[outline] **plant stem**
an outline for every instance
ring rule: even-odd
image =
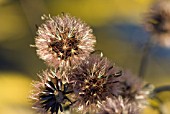
[[[170,85],[165,85],[167,86],[162,86],[154,89],[153,93],[156,94],[161,92],[170,91]]]
[[[143,53],[140,64],[139,70],[139,74],[138,74],[140,78],[142,78],[143,79],[148,65],[149,55],[151,48],[151,44],[152,46],[150,39],[146,42],[144,49],[143,48]]]

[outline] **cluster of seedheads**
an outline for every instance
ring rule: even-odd
[[[130,73],[122,69],[114,64],[107,58],[103,56],[102,52],[99,54],[95,53],[95,47],[96,39],[92,32],[92,30],[87,24],[80,20],[68,14],[63,14],[53,17],[44,15],[42,18],[44,22],[38,29],[37,34],[35,40],[35,45],[37,53],[40,59],[44,60],[48,67],[43,73],[38,75],[41,81],[33,81],[32,85],[34,87],[30,96],[33,104],[32,108],[36,109],[37,113],[44,114],[57,114],[60,112],[67,112],[72,113],[77,110],[79,113],[112,114],[139,114],[147,103],[147,98],[151,90],[147,89],[144,82],[140,79],[134,76]],[[146,22],[152,31],[152,32],[159,31],[164,32],[162,27],[163,17],[160,15],[147,15],[155,20],[146,20]],[[156,14],[157,12],[153,13],[151,10],[151,14]]]
[[[56,114],[69,110],[69,112],[78,111],[81,113],[101,113],[118,114],[127,112],[127,114],[136,114],[140,112],[141,107],[140,102],[137,98],[137,96],[142,96],[142,100],[146,103],[147,93],[149,92],[143,92],[141,95],[143,84],[142,80],[137,82],[138,87],[136,87],[136,81],[131,82],[130,80],[139,80],[124,71],[119,67],[118,67],[101,54],[95,53],[94,46],[96,42],[96,39],[92,32],[92,29],[79,19],[73,17],[68,14],[61,14],[61,15],[52,17],[48,16],[42,16],[45,21],[38,29],[37,35],[35,39],[35,47],[37,48],[37,52],[38,56],[46,62],[49,68],[39,75],[41,81],[34,81],[33,84],[34,87],[31,96],[30,96],[33,102],[33,106],[37,111],[38,113],[47,114]],[[117,104],[121,106],[116,106],[112,105],[108,99],[111,99],[113,104]],[[112,108],[116,111],[109,112]],[[122,103],[127,104],[122,107]]]

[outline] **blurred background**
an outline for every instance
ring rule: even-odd
[[[36,26],[38,26],[42,23],[41,16],[44,14],[58,15],[62,12],[66,12],[83,20],[93,28],[95,36],[97,37],[97,42],[96,49],[102,50],[105,56],[106,56],[122,68],[130,70],[133,74],[138,75],[140,63],[144,46],[150,36],[144,29],[142,25],[144,13],[148,11],[150,4],[155,0],[0,0],[0,114],[34,114],[31,107],[28,97],[31,86],[30,84],[33,79],[38,79],[36,74],[41,72],[46,67],[42,60],[40,60],[36,54],[35,48],[31,48],[29,44],[34,44],[34,40],[36,33]],[[145,81],[154,84],[156,87],[170,84],[170,50],[164,47],[156,46],[151,49],[147,68],[145,74]],[[161,106],[165,111],[166,114],[170,114],[170,97],[170,92],[164,92],[159,94],[159,97],[165,102]],[[147,107],[142,114],[158,114],[157,110]],[[154,106],[158,106],[158,103],[153,102]]]

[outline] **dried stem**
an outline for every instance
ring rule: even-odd
[[[152,45],[150,40],[149,38],[148,43],[147,41],[143,50],[143,53],[142,58],[140,64],[139,70],[139,74],[138,74],[140,78],[142,78],[143,79],[147,68],[149,57],[149,55],[151,48]]]
[[[162,86],[154,89],[153,93],[156,94],[161,92],[170,91],[170,85],[165,85],[167,86]]]

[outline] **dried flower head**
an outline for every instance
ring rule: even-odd
[[[117,95],[121,93],[121,86],[119,82],[119,78],[121,78],[121,72],[119,68],[114,66],[113,66],[111,62],[107,60],[107,58],[99,56],[99,55],[92,54],[92,55],[87,58],[83,61],[82,62],[79,66],[74,69],[69,77],[70,79],[69,81],[73,83],[73,89],[75,93],[77,101],[74,106],[79,108],[77,109],[83,112],[83,113],[88,112],[96,112],[98,109],[97,102],[101,102],[101,101],[106,99],[107,96]]]
[[[150,7],[150,11],[146,14],[145,21],[145,26],[147,31],[151,32],[151,33],[153,37],[153,41],[154,43],[158,43],[160,46],[169,47],[170,47],[170,35],[169,37],[170,33],[170,1],[168,0],[156,0],[153,4],[151,8]]]
[[[121,82],[122,82],[123,87],[122,91],[123,91],[121,95],[123,99],[124,98],[127,98],[129,101],[134,102],[136,103],[137,107],[141,109],[145,107],[148,102],[147,101],[147,97],[148,99],[149,95],[153,89],[152,85],[148,84],[145,84],[142,80],[138,78],[133,76],[130,72],[125,71],[122,75],[123,79]]]
[[[97,114],[139,114],[142,108],[143,109],[145,105],[146,107],[147,101],[147,99],[149,95],[153,89],[152,85],[146,84],[148,85],[144,85],[144,82],[140,79],[136,77],[133,76],[130,72],[124,71],[122,74],[122,79],[120,82],[123,87],[121,91],[122,91],[119,96],[107,98],[107,100],[106,101],[102,101],[102,103],[99,103],[99,105],[101,109],[99,113]]]
[[[139,114],[139,109],[135,102],[130,101],[128,98],[123,98],[120,96],[116,97],[110,98],[105,99],[107,100],[99,104],[100,108],[100,111],[96,114]]]
[[[159,45],[163,47],[170,48],[170,31],[169,33],[161,34],[157,36],[154,37],[154,43],[158,43]]]
[[[63,14],[61,15],[52,17],[42,16],[45,21],[38,29],[36,38],[35,39],[35,45],[37,48],[37,53],[41,59],[43,59],[48,65],[56,67],[60,66],[61,67],[62,66],[67,67],[65,66],[70,66],[70,64],[74,64],[80,60],[82,60],[86,57],[93,51],[94,51],[94,45],[96,41],[95,37],[92,33],[92,29],[85,23],[80,20],[73,17],[68,14]]]
[[[59,109],[62,113],[63,109],[63,105],[67,102],[70,104],[72,104],[71,100],[68,98],[67,94],[73,93],[72,92],[68,83],[63,84],[62,80],[57,77],[58,74],[59,76],[59,73],[54,72],[51,70],[45,70],[42,75],[39,75],[41,81],[37,81],[33,82],[33,86],[34,88],[30,97],[32,99],[33,103],[33,108],[36,109],[37,112],[43,114],[54,114],[54,113],[58,114]]]

